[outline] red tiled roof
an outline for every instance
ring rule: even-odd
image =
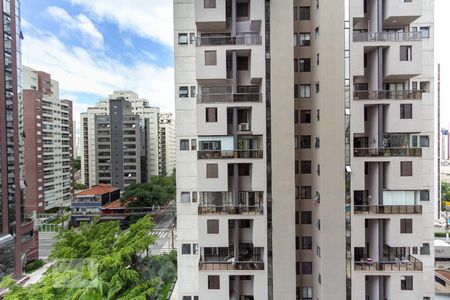
[[[84,191],[78,193],[77,195],[81,196],[84,195],[99,195],[112,192],[119,190],[118,188],[113,187],[106,184],[98,184]]]
[[[450,272],[443,270],[436,270],[435,272],[442,277],[449,281],[450,281]]]
[[[126,207],[127,205],[122,206],[120,198],[119,200],[114,201],[107,204],[102,207],[108,209],[113,209],[117,208]]]

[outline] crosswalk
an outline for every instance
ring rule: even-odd
[[[150,235],[156,237],[158,239],[163,239],[169,236],[169,231],[165,230],[155,230],[151,232],[150,231]]]

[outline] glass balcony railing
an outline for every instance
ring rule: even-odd
[[[217,35],[204,36],[196,38],[196,46],[211,46],[234,45],[262,45],[262,36],[255,34],[247,34],[245,35],[241,35],[234,37],[231,36]]]
[[[238,102],[262,102],[262,94],[260,93],[212,93],[210,94],[197,94],[197,103],[217,103]]]
[[[357,271],[378,272],[383,271],[423,271],[423,263],[419,260],[413,256],[409,255],[408,259],[404,260],[390,261],[384,261],[374,262],[369,259],[363,259],[354,262],[354,270]]]
[[[353,32],[353,41],[356,42],[403,42],[422,41],[422,36],[420,30],[419,32],[375,32],[371,33],[367,32]]]
[[[200,193],[200,203],[198,210],[199,215],[219,215],[217,214],[230,215],[244,214],[251,215],[259,215],[264,213],[263,200],[263,192],[251,192],[239,191],[237,200],[233,199],[233,192],[206,192]]]
[[[374,91],[358,90],[353,91],[353,99],[356,100],[422,100],[422,91],[406,90],[398,90],[392,91],[388,90]]]
[[[257,150],[250,149],[246,150],[203,150],[197,151],[198,155],[198,159],[223,159],[240,158],[245,159],[243,158],[252,159],[258,159],[263,158],[263,150]]]
[[[263,247],[253,247],[252,244],[244,243],[239,245],[239,254],[237,258],[234,255],[228,248],[205,248],[201,249],[199,265],[199,270],[202,271],[229,270],[264,270],[263,251]],[[230,247],[232,250],[233,246],[231,243]]]
[[[354,157],[391,157],[395,156],[404,157],[422,157],[422,148],[409,148],[405,147],[403,148],[354,148],[353,155],[354,153]]]
[[[354,214],[422,214],[422,205],[354,205]]]

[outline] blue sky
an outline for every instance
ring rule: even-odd
[[[79,114],[99,100],[106,98],[115,89],[131,89],[150,100],[151,105],[160,106],[163,111],[174,111],[173,82],[173,67],[172,0],[94,0],[23,0],[22,5],[23,32],[25,38],[23,42],[23,64],[32,68],[50,73],[60,84],[60,96],[74,101],[74,118],[79,123]]]

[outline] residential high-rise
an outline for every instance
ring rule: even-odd
[[[168,176],[172,175],[176,165],[176,146],[175,125],[175,121],[172,113],[161,113],[159,119],[159,149],[160,153],[159,172],[160,175]]]
[[[100,138],[108,138],[99,136],[98,128],[96,126],[96,122],[103,116],[113,116],[114,114],[112,110],[111,101],[118,100],[122,101],[120,105],[123,109],[117,112],[127,116],[126,120],[117,120],[118,122],[125,121],[135,122],[136,127],[132,129],[139,136],[133,137],[137,140],[130,139],[129,143],[135,143],[139,147],[143,147],[137,153],[145,153],[139,160],[134,162],[138,167],[136,178],[133,173],[131,176],[139,182],[143,179],[145,182],[151,175],[158,175],[159,171],[159,130],[158,128],[159,108],[148,105],[148,100],[142,99],[135,93],[131,91],[115,91],[107,100],[99,101],[95,107],[89,107],[87,113],[82,113],[80,123],[81,157],[81,180],[87,186],[93,186],[99,183],[106,183],[123,189],[123,187],[114,185],[114,183],[99,178],[99,155],[97,145]],[[104,130],[112,132],[117,128],[112,127]],[[105,122],[110,122],[113,118],[106,118]],[[114,155],[110,160],[114,162]],[[133,181],[129,179],[125,181]]]
[[[22,269],[25,258],[34,259],[38,257],[37,236],[34,231],[34,220],[25,215],[25,201],[24,192],[26,186],[24,177],[23,124],[22,76],[21,53],[21,41],[22,37],[20,13],[20,1],[13,1],[5,0],[0,3],[1,10],[3,14],[2,23],[0,30],[3,37],[0,47],[2,58],[0,64],[0,71],[2,78],[0,85],[0,214],[1,221],[0,226],[0,277],[13,273],[18,279],[22,274]]]
[[[25,196],[25,212],[29,214],[36,212],[41,213],[52,208],[69,207],[74,192],[73,145],[72,101],[59,99],[59,83],[51,78],[50,74],[24,67],[23,74],[24,104],[25,158],[25,177],[27,185]]]
[[[178,292],[179,299],[318,299],[433,299],[433,220],[437,210],[434,200],[437,190],[435,170],[435,126],[433,39],[433,1],[336,0],[332,1],[295,0],[291,1],[236,0],[174,0],[175,64],[177,158]]]

